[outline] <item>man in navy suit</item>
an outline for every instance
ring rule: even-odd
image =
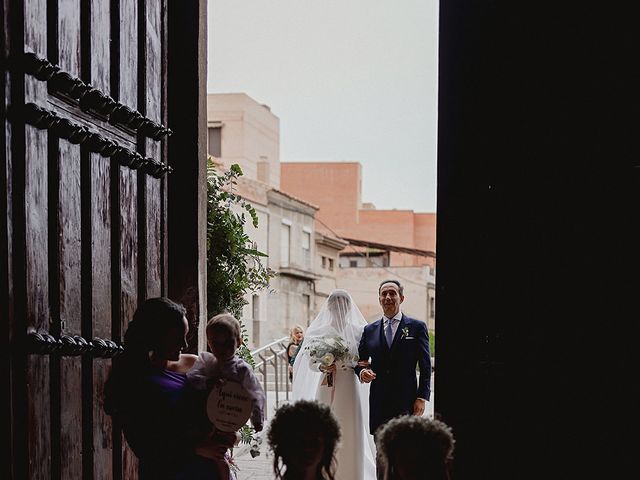
[[[377,429],[392,418],[402,415],[423,415],[426,403],[430,398],[431,361],[427,328],[425,323],[408,317],[401,312],[400,306],[404,299],[402,284],[395,280],[386,280],[379,285],[379,301],[383,311],[383,317],[364,327],[364,331],[359,345],[359,355],[361,363],[369,361],[369,365],[356,367],[356,373],[362,382],[371,384],[369,403],[369,421],[370,433],[375,436]],[[416,366],[419,366],[419,379],[416,373]],[[383,470],[378,466],[378,477]]]

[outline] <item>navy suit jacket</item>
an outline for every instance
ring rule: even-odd
[[[374,434],[378,427],[394,417],[405,414],[412,414],[416,398],[430,399],[431,360],[427,327],[425,323],[411,318],[403,314],[390,348],[388,347],[384,333],[382,318],[366,326],[359,345],[359,360],[370,360],[370,367],[376,374],[376,379],[371,382],[369,405],[369,420],[370,433]],[[363,367],[356,367],[355,371],[358,376]],[[419,379],[416,373],[416,366],[419,366]]]

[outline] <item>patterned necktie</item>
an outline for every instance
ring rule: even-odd
[[[387,327],[385,331],[386,333],[386,338],[388,346],[391,347],[393,340],[393,335],[392,324],[393,320],[391,318],[387,323]]]

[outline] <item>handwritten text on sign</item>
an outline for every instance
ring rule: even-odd
[[[217,429],[228,432],[236,431],[246,424],[251,413],[252,401],[248,393],[238,382],[227,381],[222,385],[214,387],[209,395],[207,403],[207,413],[209,418]]]

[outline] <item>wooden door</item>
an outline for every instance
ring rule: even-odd
[[[137,305],[147,297],[166,295],[177,287],[168,285],[167,207],[169,177],[167,111],[167,0],[3,0],[1,13],[3,69],[0,86],[3,127],[0,136],[0,191],[6,192],[0,201],[2,235],[0,240],[2,313],[3,371],[3,434],[10,446],[0,469],[1,478],[81,478],[86,479],[137,478],[136,462],[119,429],[103,411],[102,389],[113,356],[119,354],[124,331]]]

